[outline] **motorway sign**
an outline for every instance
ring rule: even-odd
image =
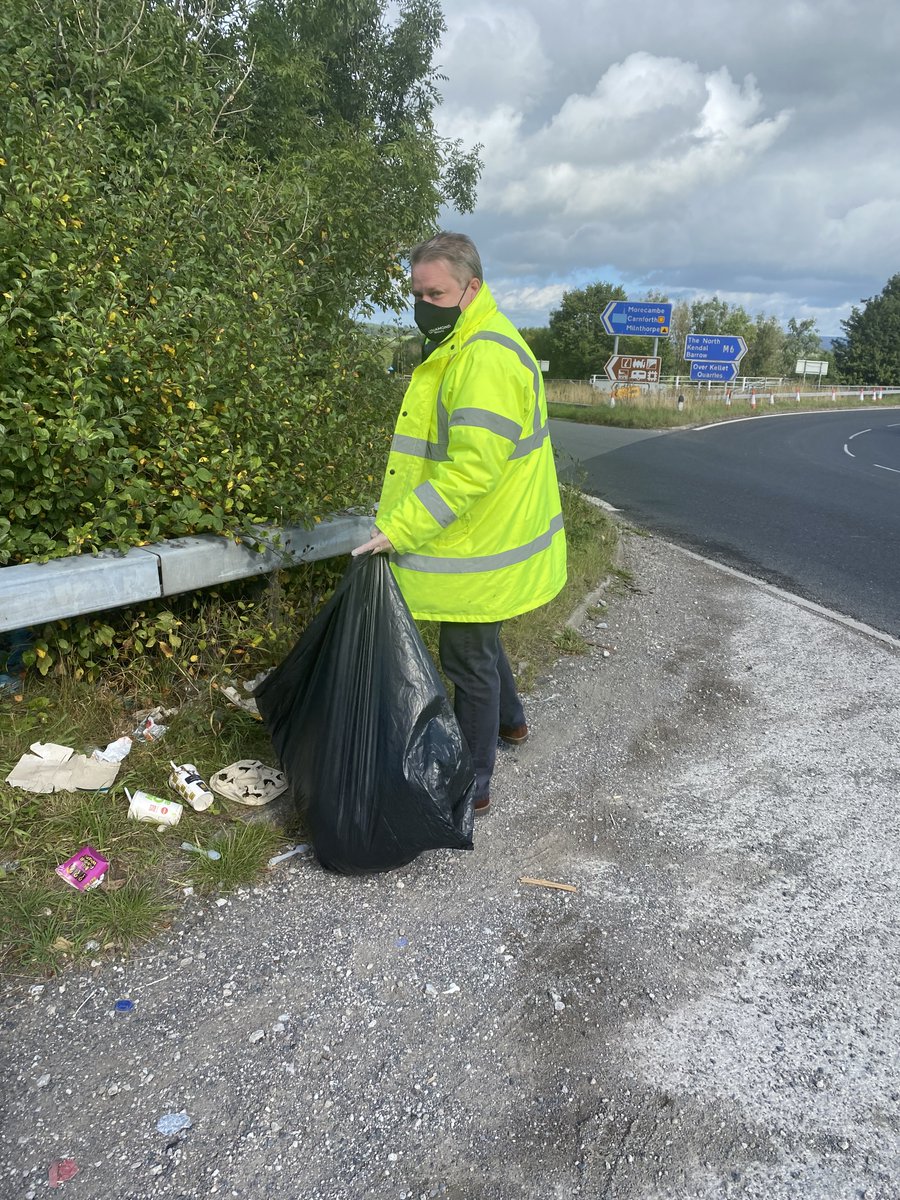
[[[617,354],[610,357],[605,364],[606,375],[609,379],[620,382],[647,383],[655,383],[659,381],[661,362],[661,358],[656,356],[638,356]]]
[[[747,352],[747,346],[743,337],[731,335],[688,334],[685,341],[684,359],[691,361],[739,362]]]
[[[607,333],[618,336],[640,336],[661,337],[669,334],[673,304],[644,302],[610,301],[601,314],[601,321]]]
[[[827,360],[798,359],[796,363],[795,374],[806,376],[807,375],[823,376],[827,374],[829,364]]]
[[[729,362],[715,361],[692,361],[690,365],[690,380],[697,381],[732,382],[737,376],[738,365],[736,361]]]

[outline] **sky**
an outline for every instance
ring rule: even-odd
[[[838,336],[852,306],[879,292],[900,267],[900,4],[895,0],[692,0],[666,4],[653,0],[444,0],[447,29],[436,59],[445,77],[436,122],[441,135],[483,145],[484,167],[474,214],[444,213],[443,226],[469,234],[480,248],[487,281],[504,312],[518,325],[544,325],[565,291],[602,280],[623,284],[632,300],[655,288],[675,300],[714,295],[781,319],[813,317],[822,336]]]

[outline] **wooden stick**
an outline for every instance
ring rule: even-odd
[[[556,882],[541,878],[520,877],[518,883],[560,890],[572,893],[577,892],[577,887],[571,884]]]

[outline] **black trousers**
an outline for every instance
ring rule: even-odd
[[[515,727],[525,724],[525,717],[509,663],[500,641],[501,623],[442,622],[440,630],[440,657],[443,670],[454,686],[454,711],[473,759],[476,775],[476,800],[488,795],[496,756],[499,725]]]

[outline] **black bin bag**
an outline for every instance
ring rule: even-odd
[[[342,873],[381,871],[405,865],[423,851],[437,848],[472,849],[475,780],[470,756],[439,677],[383,554],[354,559],[330,600],[305,631],[287,658],[259,685],[254,695],[321,864]]]

